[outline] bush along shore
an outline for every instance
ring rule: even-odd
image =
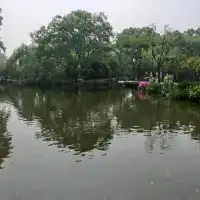
[[[164,82],[159,83],[154,81],[146,82],[143,81],[139,83],[138,88],[139,91],[144,91],[150,94],[154,94],[169,98],[173,99],[174,100],[189,100],[193,102],[200,103],[200,85],[196,83],[188,82],[190,81],[185,81],[178,83],[176,83],[170,80],[164,80]]]

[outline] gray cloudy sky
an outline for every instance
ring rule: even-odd
[[[1,36],[7,48],[7,53],[10,54],[12,50],[22,43],[29,43],[29,33],[37,29],[42,25],[46,25],[51,19],[51,18],[57,14],[66,14],[73,10],[84,9],[93,12],[103,11],[107,14],[109,20],[113,26],[115,31],[119,31],[126,27],[133,26],[143,26],[155,23],[160,31],[165,24],[170,24],[171,27],[182,30],[192,27],[196,28],[196,27],[200,26],[200,0],[0,0],[0,6],[3,10],[3,16],[4,18]]]

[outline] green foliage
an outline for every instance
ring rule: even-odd
[[[1,108],[0,111],[0,142],[1,146],[0,163],[0,167],[1,165],[4,160],[4,158],[8,157],[9,154],[13,147],[12,146],[12,138],[7,129],[7,125],[10,117],[10,111],[9,111],[5,108]]]
[[[200,57],[198,56],[191,56],[193,57],[186,58],[186,59],[182,64],[184,65],[182,66],[196,72],[200,72]]]
[[[5,55],[0,53],[0,73],[4,71],[6,68],[6,56]]]
[[[173,92],[174,87],[176,87],[176,85],[171,81],[167,81],[161,84],[161,92],[163,96],[168,96],[169,97]]]
[[[181,84],[176,84],[172,82],[168,81],[170,82],[160,83],[151,82],[148,86],[147,89],[148,93],[153,94],[157,94],[176,100],[188,100],[188,99],[195,102],[200,103],[200,86],[192,86],[190,82],[186,81],[179,83]]]
[[[199,104],[200,100],[200,86],[192,86],[194,87],[190,87],[189,90],[189,96],[190,100],[195,101],[193,102],[198,102]]]
[[[1,41],[1,36],[0,39],[0,53],[5,52],[6,49],[2,40]],[[1,30],[1,29],[3,18],[1,15],[2,11],[1,7],[0,9],[0,32]]]
[[[5,50],[6,50],[4,45],[3,42],[2,40],[1,42],[1,36],[0,39],[0,72],[4,71],[5,70],[6,56],[4,54]],[[0,32],[1,30],[1,29],[3,18],[1,15],[2,10],[1,9],[0,7]]]
[[[162,90],[162,87],[160,83],[152,82],[148,85],[147,90],[148,92],[152,94],[161,94]]]
[[[159,74],[164,71],[176,74],[180,72],[188,70],[193,73],[195,77],[200,70],[200,58],[198,54],[200,51],[200,29],[189,29],[182,33],[176,30],[173,31],[166,25],[162,34],[156,32],[156,26],[152,26],[139,28],[130,27],[125,29],[114,37],[113,29],[104,13],[92,13],[82,10],[77,10],[63,16],[57,15],[45,26],[41,26],[40,29],[30,34],[31,40],[31,45],[22,44],[17,48],[13,52],[1,69],[12,79],[26,80],[28,82],[62,83],[67,81],[77,83],[81,80],[101,79],[105,78],[128,79],[134,79],[139,80],[144,77],[145,72],[153,72]],[[5,51],[4,44],[0,40],[0,51]],[[163,85],[163,92],[168,94],[169,84],[165,88]],[[158,82],[164,81],[158,75]],[[2,23],[2,17],[0,17],[0,26]]]
[[[126,65],[127,71],[133,75],[131,76],[136,78],[134,79],[139,79],[140,77],[140,71],[145,67],[146,69],[145,62],[145,57],[143,56],[143,52],[148,50],[149,46],[149,37],[153,30],[149,27],[139,28],[132,28],[132,27],[128,29],[124,29],[121,33],[118,34],[117,38],[116,43],[118,47],[120,46],[123,52],[126,56]]]
[[[168,97],[174,97],[179,94],[180,88],[176,85],[178,84],[176,84],[171,81],[167,81],[163,83],[152,82],[148,85],[147,89],[148,93],[153,94],[157,94]]]
[[[158,81],[160,84],[160,73],[164,64],[165,60],[166,62],[169,56],[169,53],[171,49],[170,43],[170,39],[168,36],[168,32],[170,32],[170,31],[166,25],[164,28],[164,35],[158,35],[160,36],[153,34],[150,38],[150,45],[149,52],[150,50],[150,55],[155,64],[156,70],[157,68],[158,76]],[[156,29],[156,27],[153,28]]]
[[[179,100],[187,100],[189,96],[188,95],[188,87],[184,82],[182,85],[174,86],[172,90],[170,95],[172,99]]]
[[[81,78],[87,79],[106,78],[112,76],[117,76],[119,66],[117,58],[113,53],[114,52],[110,42],[111,38],[113,37],[112,28],[108,21],[104,13],[93,14],[82,10],[78,10],[72,12],[65,16],[55,16],[51,22],[47,26],[43,26],[37,31],[30,34],[32,41],[32,46],[22,45],[17,49],[13,53],[9,59],[8,64],[8,68],[12,74],[16,76],[33,78],[32,79],[57,81],[66,80],[76,81]]]
[[[149,45],[149,40],[148,36],[144,35],[141,33],[137,33],[137,35],[127,35],[122,32],[119,36],[118,34],[118,40],[116,41],[117,45],[122,47],[126,55],[128,55],[128,63],[127,63],[130,67],[132,69],[131,72],[133,74],[135,73],[136,78],[139,79],[140,67],[141,67],[143,56],[142,58],[142,53],[144,49],[148,49]]]
[[[191,85],[192,84],[188,81],[187,80],[180,82],[178,85],[178,86],[181,90],[185,90],[189,88]]]

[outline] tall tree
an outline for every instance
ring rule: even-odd
[[[130,59],[129,58],[129,62],[132,67],[132,73],[135,74],[135,78],[138,80],[140,77],[140,70],[142,58],[142,50],[148,48],[149,44],[148,40],[149,40],[147,36],[144,36],[141,35],[137,36],[125,36],[122,40],[123,46]]]
[[[165,62],[166,61],[167,61],[169,54],[171,48],[169,38],[167,34],[170,31],[167,25],[166,27],[165,25],[164,30],[164,34],[159,36],[154,34],[151,35],[150,40],[150,54],[155,64],[157,70],[158,76],[158,80],[159,84],[161,80],[161,71],[163,66]],[[155,25],[154,28],[155,29],[156,29]]]
[[[152,27],[134,28],[130,27],[129,29],[124,29],[118,36],[118,38],[116,42],[118,46],[124,47],[123,48],[124,50],[127,55],[128,55],[129,59],[129,65],[131,66],[132,70],[132,72],[130,73],[134,74],[136,79],[138,80],[140,77],[140,70],[142,63],[142,53],[143,49],[147,50],[149,46],[149,37],[152,33],[153,31],[154,30],[150,28]]]
[[[45,67],[46,62],[48,65],[46,66],[51,66],[51,69],[60,67],[64,67],[65,72],[67,77],[77,81],[82,71],[88,71],[91,69],[85,69],[86,65],[90,67],[92,63],[90,61],[94,60],[93,57],[98,57],[99,61],[102,61],[103,56],[104,52],[108,52],[110,48],[109,45],[110,40],[113,35],[111,25],[108,23],[107,18],[104,13],[93,14],[86,11],[78,10],[72,12],[64,17],[58,16],[54,17],[47,27],[41,27],[41,29],[31,34],[31,38],[37,47],[37,56],[42,62]]]
[[[6,49],[2,40],[1,41],[1,36],[0,39],[0,53],[5,52]],[[0,32],[1,30],[1,29],[3,18],[1,15],[2,11],[1,7],[0,9]]]

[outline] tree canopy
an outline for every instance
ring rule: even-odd
[[[52,18],[49,24],[41,26],[37,31],[30,33],[31,41],[31,45],[22,44],[14,50],[12,54],[6,61],[6,65],[5,70],[8,76],[14,79],[26,79],[34,81],[73,81],[106,78],[118,78],[139,79],[144,75],[144,72],[156,72],[159,74],[163,71],[177,72],[189,69],[191,72],[196,73],[200,71],[199,59],[200,45],[200,28],[194,29],[189,29],[183,32],[177,30],[173,30],[168,26],[164,26],[164,33],[159,33],[154,25],[138,28],[132,27],[126,28],[119,33],[114,34],[112,27],[104,13],[92,13],[82,10],[77,10],[63,16],[58,15]],[[1,53],[3,53],[5,49],[3,42],[0,42]],[[2,23],[2,17],[0,17],[0,26]]]
[[[1,36],[0,38],[0,55],[3,51],[4,53],[6,49],[2,40],[1,41]],[[2,9],[0,7],[0,30],[1,32],[2,21],[3,23],[3,18],[1,14],[2,13]]]

